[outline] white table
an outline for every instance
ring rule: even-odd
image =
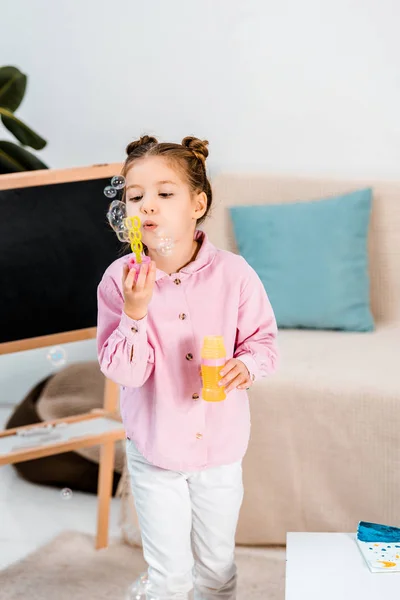
[[[287,536],[286,595],[285,600],[367,600],[400,599],[400,572],[394,573],[371,573],[364,560],[356,543],[356,534],[344,533],[295,533],[289,532]]]

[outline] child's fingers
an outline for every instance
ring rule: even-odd
[[[123,285],[124,285],[129,272],[129,268],[127,264],[124,264],[123,267],[122,281]]]
[[[227,374],[234,368],[237,366],[237,362],[235,359],[231,358],[225,364],[221,370],[220,373],[221,376],[225,376]]]
[[[243,375],[244,374],[240,373],[225,387],[225,392],[228,393],[239,386],[239,385],[243,383],[244,379],[243,380]]]
[[[238,365],[235,362],[232,367],[227,372],[226,369],[226,365],[222,371],[224,373],[226,373],[224,377],[218,382],[220,386],[224,386],[230,383],[230,382],[235,377],[240,374],[240,370]]]
[[[140,268],[135,287],[137,291],[143,291],[145,284],[148,271],[148,266],[146,263],[142,263]]]
[[[150,264],[149,269],[147,273],[147,276],[145,285],[146,289],[147,287],[150,291],[153,287],[155,282],[156,276],[156,266],[154,261],[153,260]]]
[[[247,377],[244,383],[241,383],[237,388],[241,390],[250,388],[252,384],[251,378]]]
[[[123,282],[124,289],[128,292],[131,291],[135,281],[135,270],[133,269],[129,269],[129,265],[124,265]]]

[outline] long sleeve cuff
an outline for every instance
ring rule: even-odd
[[[256,381],[257,378],[258,380],[259,373],[259,369],[255,360],[251,354],[249,353],[244,353],[240,355],[235,355],[235,359],[236,358],[244,363],[248,370],[251,378],[252,382]]]
[[[139,320],[135,320],[130,318],[124,311],[122,314],[118,328],[121,334],[132,344],[140,344],[142,340],[147,340],[147,315],[143,318]]]

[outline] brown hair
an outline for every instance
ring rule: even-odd
[[[212,191],[210,183],[207,176],[205,162],[208,155],[208,141],[203,141],[194,137],[185,137],[181,144],[171,143],[159,143],[156,138],[146,135],[137,140],[132,142],[126,148],[127,156],[121,173],[125,178],[129,169],[135,160],[150,156],[161,156],[177,165],[184,172],[190,188],[193,193],[198,193],[205,192],[207,199],[207,206],[205,214],[198,220],[197,224],[202,223],[208,214],[212,203]]]

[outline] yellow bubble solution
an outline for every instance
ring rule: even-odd
[[[201,353],[201,369],[203,382],[202,397],[205,401],[214,402],[222,401],[226,398],[226,394],[222,386],[218,386],[218,382],[222,379],[220,372],[226,362],[226,353],[223,336],[206,336],[203,341],[203,345]]]

